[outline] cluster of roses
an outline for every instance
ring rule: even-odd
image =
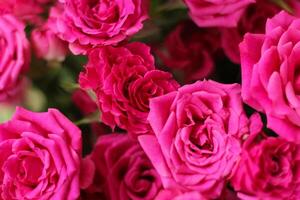
[[[56,109],[50,109],[44,113],[35,113],[18,107],[11,120],[0,124],[0,199],[48,199],[57,200],[96,199],[171,200],[242,199],[300,199],[300,19],[298,15],[300,3],[292,0],[286,2],[294,13],[289,14],[270,2],[262,0],[184,0],[192,20],[178,25],[166,39],[166,51],[154,50],[166,65],[183,73],[185,83],[207,77],[214,71],[214,61],[220,48],[234,63],[241,63],[242,84],[223,84],[208,79],[180,86],[170,73],[158,69],[148,46],[139,42],[128,42],[130,37],[142,29],[144,21],[148,18],[149,0],[7,0],[0,2],[0,103],[22,102],[22,94],[28,82],[26,76],[29,66],[32,48],[36,56],[48,60],[62,61],[70,49],[73,54],[87,56],[88,62],[79,76],[80,90],[73,94],[74,100],[86,115],[99,109],[103,123],[120,132],[100,135],[91,153],[83,159],[81,130]],[[254,113],[249,117],[244,110],[244,102],[266,117],[267,126],[275,135],[267,134],[259,113]],[[25,23],[31,26],[29,43],[25,31]],[[94,95],[94,99],[89,98],[90,90]]]

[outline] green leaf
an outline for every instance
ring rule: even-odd
[[[89,115],[82,119],[74,123],[77,125],[81,125],[90,124],[96,122],[100,122],[100,118],[101,114],[100,112],[94,112],[96,113],[91,113],[93,114]]]
[[[26,108],[32,111],[38,112],[41,111],[45,110],[46,108],[47,103],[47,99],[44,93],[39,89],[35,87],[31,87],[26,93],[24,104]]]
[[[184,4],[182,0],[172,0],[174,1],[170,1],[162,5],[157,8],[157,12],[171,11],[173,10],[182,9],[186,9],[186,5]]]
[[[2,123],[9,120],[9,118],[10,120],[12,116],[15,111],[15,107],[8,105],[4,104],[0,104],[0,123]]]
[[[276,5],[290,13],[293,13],[293,11],[289,4],[284,0],[269,0],[272,2],[276,4]]]
[[[80,88],[79,84],[78,84],[71,82],[62,82],[60,86],[62,89],[69,93],[71,93],[76,90],[79,89],[80,89]]]

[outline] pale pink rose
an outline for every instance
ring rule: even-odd
[[[8,13],[12,14],[19,19],[25,22],[27,22],[35,24],[39,24],[43,23],[43,19],[42,15],[46,13],[48,6],[55,0],[0,0],[0,13],[3,14],[8,14]]]
[[[155,70],[153,57],[150,53],[150,48],[142,43],[135,42],[121,47],[113,47],[109,46],[96,49],[90,52],[88,63],[85,68],[85,72],[81,72],[79,81],[82,88],[91,89],[95,92],[101,113],[101,121],[113,128],[117,126],[128,131],[130,135],[134,137],[141,134],[148,134],[151,130],[147,118],[149,110],[149,99],[155,97],[162,95],[175,90],[178,88],[178,84],[172,78],[172,74],[158,70]]]
[[[274,4],[268,1],[264,0],[256,0],[256,4],[251,4],[248,6],[238,22],[237,27],[231,28],[225,28],[221,29],[222,31],[222,46],[225,53],[232,62],[236,63],[240,63],[240,59],[239,44],[243,40],[243,36],[248,32],[253,33],[264,33],[265,28],[265,24],[268,18],[272,17],[281,10]]]
[[[55,17],[56,21],[56,30],[60,38],[68,42],[71,50],[74,54],[86,54],[89,49],[101,46],[111,45],[115,45],[125,40],[129,37],[138,32],[143,27],[143,23],[148,17],[148,8],[149,0],[116,0],[106,1],[98,0],[87,2],[83,0],[61,0],[62,9],[60,15]]]
[[[60,61],[60,62],[64,60],[68,52],[68,48],[67,43],[58,38],[51,28],[50,29],[49,25],[46,23],[41,26],[34,29],[31,33],[31,41],[33,49],[35,54],[37,58],[42,58],[49,61]]]
[[[81,131],[71,122],[57,110],[51,109],[44,113],[34,113],[18,107],[16,112],[11,120],[0,125],[0,189],[1,199],[35,199],[68,200],[78,200],[80,193],[80,172],[81,150]]]
[[[213,55],[219,48],[220,44],[219,31],[216,29],[202,29],[198,28],[195,24],[190,21],[186,21],[178,25],[167,37],[164,43],[165,45],[166,51],[158,51],[158,55],[166,66],[174,70],[176,70],[183,76],[184,82],[190,82],[204,78],[210,75],[214,69],[215,64],[213,59]]]
[[[99,137],[97,144],[95,146],[93,151],[89,157],[95,164],[96,172],[94,179],[95,183],[84,191],[88,194],[98,193],[98,199],[102,199],[99,196],[103,196],[103,192],[108,200],[114,200],[126,199],[139,200],[153,200],[161,189],[161,181],[159,176],[153,167],[151,163],[137,141],[133,140],[126,134],[112,134]]]
[[[300,118],[299,109],[300,103],[299,99],[300,89],[300,76],[299,72],[300,42],[300,20],[284,12],[281,12],[267,21],[265,34],[245,34],[244,41],[240,44],[242,75],[242,96],[245,102],[254,108],[259,111],[265,112],[267,116],[267,126],[286,139],[300,143]]]
[[[29,43],[26,37],[24,29],[24,24],[19,21],[12,15],[7,14],[0,16],[0,50],[1,54],[0,61],[0,102],[11,100],[18,97],[22,91],[24,87],[23,87],[26,81],[23,75],[27,71],[29,67],[30,57],[30,52]]]
[[[191,191],[183,193],[177,190],[161,190],[159,194],[158,194],[154,200],[208,200],[208,199],[202,196],[199,192],[195,191]]]
[[[213,81],[199,81],[193,84],[184,86],[177,91],[150,100],[150,110],[148,119],[155,135],[143,135],[138,137],[139,142],[161,177],[164,188],[169,189],[178,189],[184,191],[188,191],[193,190],[198,191],[206,198],[216,198],[220,196],[226,181],[239,158],[241,147],[240,140],[247,128],[248,120],[243,110],[242,103],[240,96],[240,86],[236,84],[227,85],[218,83]]]
[[[240,17],[243,13],[247,5],[256,1],[254,0],[184,0],[184,1],[189,9],[189,14],[192,19],[198,26],[203,27],[210,27],[214,26],[225,27],[235,27],[237,24]]]
[[[283,199],[296,200],[300,199],[300,146],[294,143],[288,141],[282,138],[266,137],[264,133],[261,131],[262,125],[255,127],[254,132],[253,130],[243,146],[242,154],[231,181],[233,187],[238,193],[238,197],[243,200],[258,200],[262,199],[267,200],[281,200]]]

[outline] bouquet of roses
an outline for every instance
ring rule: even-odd
[[[296,0],[0,0],[0,199],[7,200],[214,200],[300,200],[300,1]]]

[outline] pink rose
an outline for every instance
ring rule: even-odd
[[[207,198],[203,197],[200,193],[196,191],[192,191],[183,193],[177,190],[161,190],[160,192],[154,200],[208,200]]]
[[[238,193],[238,198],[245,200],[261,199],[272,200],[280,200],[284,199],[295,200],[300,199],[300,146],[295,144],[296,143],[289,142],[282,138],[267,137],[261,132],[261,128],[259,132],[257,131],[253,134],[251,134],[244,144],[240,160],[231,181],[234,188]]]
[[[85,68],[85,72],[81,72],[79,81],[82,88],[91,89],[95,92],[101,112],[101,121],[113,128],[117,125],[121,128],[127,130],[133,136],[149,133],[151,129],[147,120],[149,109],[149,99],[155,97],[168,93],[177,89],[179,85],[172,78],[171,74],[159,70],[155,70],[153,57],[150,53],[150,48],[144,44],[135,42],[122,47],[112,47],[110,46],[93,50],[89,55],[89,62]]]
[[[240,44],[242,75],[242,95],[245,102],[254,108],[258,110],[266,113],[267,117],[268,127],[273,130],[281,136],[291,141],[300,142],[300,121],[299,108],[300,102],[298,97],[300,90],[299,62],[300,50],[299,46],[300,38],[298,32],[300,32],[300,20],[282,11],[266,22],[266,34],[245,34],[244,41]]]
[[[42,15],[46,13],[47,9],[47,7],[50,3],[54,1],[55,0],[0,0],[0,13],[5,14],[11,13],[19,19],[25,22],[29,22],[35,24],[41,24],[43,21]]]
[[[237,27],[231,28],[222,28],[222,46],[225,53],[232,62],[236,63],[240,63],[239,43],[242,42],[244,34],[248,32],[253,33],[263,33],[265,29],[265,24],[268,18],[273,17],[276,13],[280,11],[279,7],[275,6],[275,4],[265,0],[257,0],[257,2],[248,6],[243,14],[240,19],[238,23]]]
[[[111,134],[109,135],[101,136],[95,146],[93,151],[89,157],[95,163],[96,171],[95,182],[85,191],[88,193],[98,192],[99,195],[104,192],[107,198],[111,200],[127,199],[138,200],[152,200],[158,193],[161,189],[161,181],[159,176],[153,167],[151,163],[137,142],[129,138],[127,134]]]
[[[19,95],[21,92],[25,82],[23,75],[29,68],[30,54],[29,42],[26,38],[24,30],[24,24],[17,20],[14,16],[8,14],[6,15],[0,15],[0,49],[1,54],[0,63],[0,103],[9,100],[7,99],[12,99]]]
[[[31,41],[35,55],[39,58],[42,58],[46,60],[51,61],[55,60],[60,62],[64,60],[68,52],[68,48],[66,43],[58,38],[54,32],[52,30],[47,23],[35,29],[31,32]]]
[[[56,30],[61,38],[69,43],[69,47],[74,54],[86,54],[89,49],[101,46],[111,45],[115,45],[126,39],[139,31],[143,27],[143,23],[148,17],[147,11],[148,9],[148,0],[116,0],[106,1],[96,0],[92,2],[87,2],[83,0],[61,0],[63,9],[60,15],[56,17],[57,22],[56,25]]]
[[[175,188],[184,191],[188,191],[193,190],[198,191],[206,198],[216,198],[221,195],[225,181],[230,175],[239,157],[241,149],[240,144],[240,140],[247,128],[248,120],[243,110],[242,103],[240,96],[240,88],[238,84],[227,85],[218,83],[213,81],[199,81],[193,84],[184,86],[177,91],[150,100],[150,110],[148,119],[155,135],[143,135],[138,137],[139,142],[157,170],[161,177],[164,188],[169,189]]]
[[[189,9],[190,16],[195,23],[200,27],[210,27],[214,26],[227,27],[235,27],[237,24],[240,17],[243,13],[247,5],[251,3],[255,2],[255,0],[184,0],[186,4]]]
[[[18,107],[16,112],[12,119],[6,123],[0,124],[0,177],[0,187],[1,199],[38,199],[75,200],[79,198],[80,192],[80,183],[79,178],[81,154],[81,131],[57,110],[51,109],[45,113],[34,113]]]
[[[217,29],[201,29],[199,28],[191,22],[187,21],[178,25],[167,37],[165,41],[166,53],[160,52],[157,52],[165,65],[175,70],[179,70],[180,74],[183,74],[185,82],[189,82],[207,77],[214,70],[214,66],[213,55],[219,47],[219,33]]]

